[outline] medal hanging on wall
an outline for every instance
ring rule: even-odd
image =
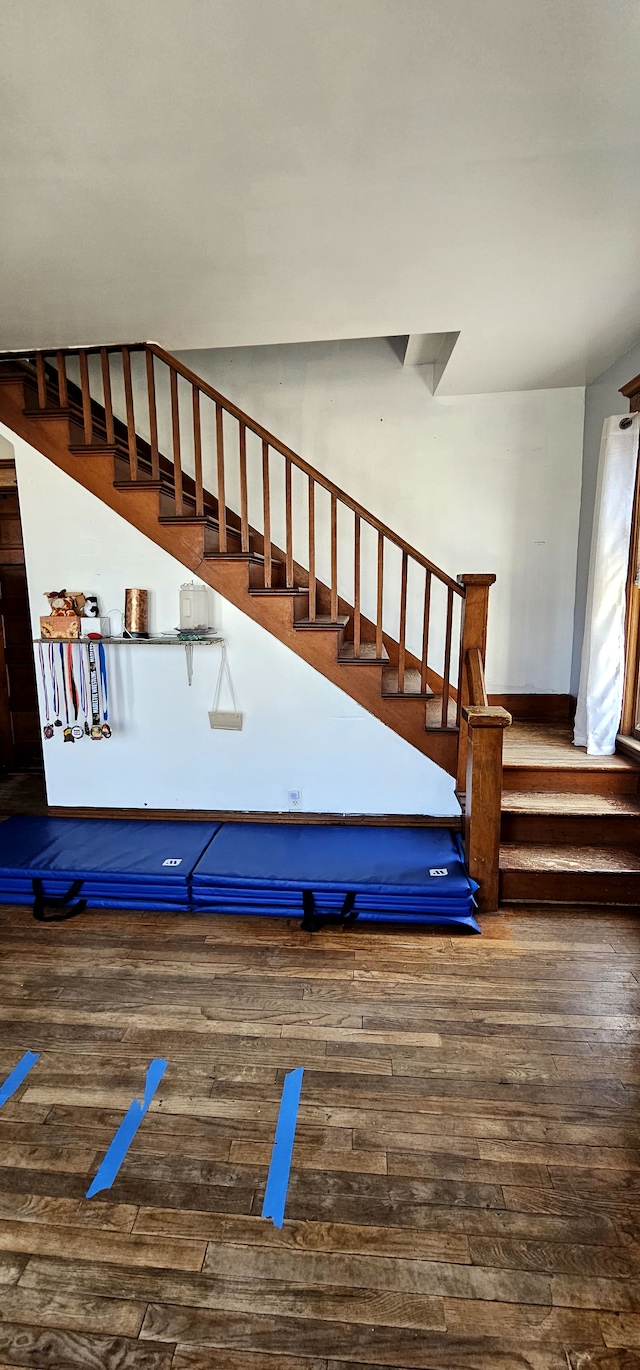
[[[83,734],[90,737],[90,728],[88,720],[88,704],[87,681],[84,644],[80,641],[79,646],[79,674],[80,696],[80,705],[83,718]]]
[[[69,706],[69,700],[67,686],[67,681],[65,672],[64,649],[63,643],[59,642],[60,661],[65,709],[65,725],[63,733],[63,741],[74,743],[74,739],[70,723]]]
[[[78,723],[79,703],[78,691],[76,686],[74,668],[73,649],[73,645],[70,641],[67,645],[67,675],[70,697],[74,713],[74,724],[71,729],[72,737],[74,741],[81,740],[84,736],[84,728]]]
[[[100,669],[100,680],[102,700],[102,712],[103,720],[101,730],[103,738],[109,739],[112,735],[112,731],[108,721],[108,684],[106,662],[106,653],[103,643],[99,642],[98,646]]]
[[[38,647],[40,668],[41,672],[45,707],[46,721],[43,731],[45,739],[50,740],[54,735],[54,728],[50,720],[49,702],[46,678],[44,654],[42,643],[38,642]]]
[[[48,645],[49,667],[52,691],[52,710],[55,717],[54,727],[63,727],[60,715],[60,701],[59,686],[56,668],[54,643],[50,642]]]
[[[92,723],[90,734],[92,740],[101,740],[103,736],[101,724],[100,704],[98,682],[98,676],[94,643],[90,640],[88,649],[89,655],[89,682]]]

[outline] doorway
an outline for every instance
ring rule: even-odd
[[[3,776],[17,772],[41,772],[43,765],[32,641],[32,631],[27,589],[25,561],[15,464],[10,458],[0,461],[0,772]]]

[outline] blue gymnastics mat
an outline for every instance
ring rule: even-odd
[[[87,907],[298,917],[308,931],[332,922],[346,924],[355,921],[455,924],[479,933],[473,913],[475,886],[465,871],[459,837],[448,829],[347,826],[23,817],[15,816],[0,825],[0,902],[32,905],[34,915],[42,921],[61,921]]]
[[[191,876],[197,861],[219,829],[220,823],[110,819],[46,818],[15,816],[0,825],[0,900],[8,903],[33,904],[35,916],[44,917],[43,910],[59,908],[58,919],[79,911],[78,902],[99,908],[132,908],[152,910],[186,911],[190,908]]]
[[[192,876],[192,907],[205,912],[258,914],[291,917],[303,912],[303,928],[331,921],[390,921],[461,924],[473,931],[481,931],[473,915],[475,885],[466,874],[459,837],[448,829],[317,825],[225,823],[199,860]]]

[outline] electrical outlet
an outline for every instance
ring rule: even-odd
[[[288,791],[289,805],[289,810],[300,810],[303,808],[302,793],[300,789],[295,788]]]

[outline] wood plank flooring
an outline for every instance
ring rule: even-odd
[[[354,929],[308,935],[286,920],[87,913],[67,924],[38,926],[26,910],[0,909],[0,1081],[28,1048],[43,1054],[16,1096],[0,1110],[0,1370],[423,1370],[640,1370],[640,991],[640,922],[630,912],[523,909],[485,918],[483,937]],[[260,1216],[284,1072],[301,1064],[305,1069],[285,1223],[280,1232]],[[83,1195],[153,1056],[166,1056],[169,1068],[112,1189],[87,1202]]]

